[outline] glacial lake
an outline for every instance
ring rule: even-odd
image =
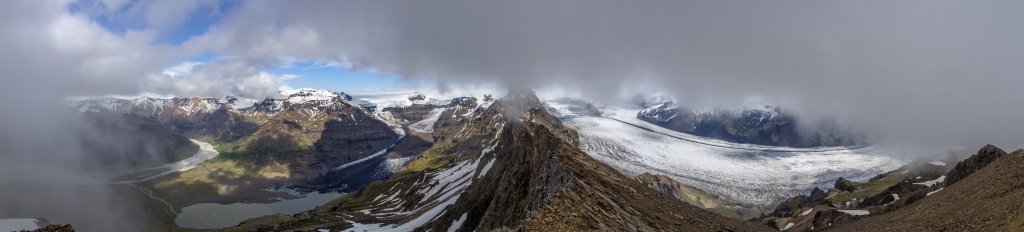
[[[175,219],[175,224],[180,227],[200,229],[211,229],[224,228],[234,226],[245,220],[257,217],[276,214],[284,214],[289,215],[312,209],[318,206],[326,204],[332,200],[344,195],[343,193],[329,192],[331,193],[318,193],[314,192],[308,194],[302,198],[284,200],[272,203],[236,203],[230,204],[204,203],[192,205],[182,208],[181,212]]]

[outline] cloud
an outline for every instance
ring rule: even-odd
[[[141,88],[149,93],[174,95],[179,96],[220,97],[229,95],[253,99],[261,99],[267,97],[280,97],[276,90],[282,85],[281,81],[294,80],[299,76],[291,75],[277,76],[263,71],[258,67],[250,66],[245,63],[231,60],[219,60],[207,63],[185,62],[168,68],[160,75],[149,75],[140,82]]]
[[[693,106],[742,105],[755,98],[799,110],[811,117],[838,117],[859,127],[870,127],[897,140],[942,143],[956,141],[1021,144],[1024,132],[1008,126],[1020,124],[1013,115],[1024,113],[1024,106],[1008,95],[1024,83],[1024,67],[1015,63],[1024,58],[1024,47],[1012,45],[1024,38],[1024,29],[1014,23],[1023,20],[1024,3],[1013,1],[966,2],[958,1],[848,2],[795,1],[783,2],[743,1],[660,1],[638,2],[603,1],[491,2],[453,0],[434,2],[343,1],[248,2],[213,31],[184,44],[241,56],[253,63],[266,63],[284,55],[304,60],[343,61],[355,69],[371,69],[415,79],[438,79],[441,86],[474,82],[496,82],[510,86],[575,88],[595,99],[609,100],[657,90],[676,95],[680,101]]]

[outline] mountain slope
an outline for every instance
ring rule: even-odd
[[[177,207],[203,202],[231,203],[240,201],[263,202],[279,197],[288,198],[287,194],[261,191],[274,185],[286,185],[305,181],[328,173],[336,167],[368,157],[393,145],[400,137],[397,130],[362,107],[351,103],[348,95],[317,89],[299,89],[282,93],[288,97],[281,99],[267,99],[242,107],[239,99],[191,98],[156,99],[149,98],[125,99],[102,99],[77,102],[78,109],[89,114],[108,114],[148,120],[168,134],[179,134],[214,143],[221,155],[199,165],[192,170],[145,182],[142,186],[153,189],[157,194]]]
[[[762,226],[716,215],[675,199],[628,179],[617,171],[580,151],[575,131],[561,125],[558,119],[550,115],[531,92],[512,94],[485,109],[462,115],[449,114],[456,118],[437,128],[435,136],[441,138],[433,147],[388,180],[373,183],[358,193],[341,198],[311,211],[283,218],[279,216],[254,219],[230,230],[310,230],[323,228],[365,230],[438,230],[461,231],[507,229],[518,230],[671,230],[679,231],[700,230],[733,230],[748,231],[767,230]]]
[[[151,167],[181,160],[194,154],[198,151],[199,147],[188,139],[160,125],[156,121],[140,116],[111,113],[83,113],[86,130],[79,131],[84,153],[101,163],[104,168],[113,169],[125,169]]]
[[[959,181],[927,194],[928,196],[916,202],[889,213],[863,218],[850,223],[837,225],[834,231],[1024,231],[1024,193],[1024,150],[1018,150],[1012,153],[995,158],[988,164]],[[982,153],[965,162],[976,159],[982,156],[995,157]]]
[[[630,178],[648,187],[658,190],[663,193],[681,200],[690,204],[730,218],[746,219],[758,217],[762,212],[756,209],[744,208],[728,202],[721,198],[705,191],[686,185],[674,180],[667,176],[645,173]]]

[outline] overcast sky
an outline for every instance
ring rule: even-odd
[[[775,104],[801,111],[809,117],[837,117],[851,124],[879,129],[897,140],[984,142],[1021,145],[1024,135],[1019,117],[1024,111],[1018,88],[1024,84],[1024,26],[1024,1],[568,1],[170,1],[124,0],[82,1],[0,1],[2,62],[5,97],[39,93],[55,96],[158,94],[184,96],[212,96],[235,95],[252,98],[273,97],[280,86],[320,86],[346,90],[357,88],[387,88],[391,85],[445,88],[469,84],[517,85],[535,88],[560,88],[603,101],[656,91],[672,94],[686,105],[731,107],[757,103]],[[5,101],[5,107],[21,101]]]

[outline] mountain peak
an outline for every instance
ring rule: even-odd
[[[340,100],[346,100],[351,99],[351,97],[343,93],[334,92],[327,90],[307,88],[299,88],[301,89],[279,90],[281,94],[286,96],[285,101],[292,104],[319,103],[323,105],[327,104],[337,98]]]
[[[534,92],[529,89],[511,89],[506,96],[501,99],[502,104],[500,109],[503,115],[509,118],[517,120],[526,116],[531,109],[538,108],[542,106],[541,102]]]
[[[948,186],[953,184],[963,179],[977,171],[992,163],[996,160],[1007,155],[1006,152],[993,145],[990,144],[983,147],[974,155],[957,164],[953,169],[949,171],[945,180],[945,185]]]
[[[1003,150],[991,144],[988,144],[984,146],[976,153],[979,154],[990,154],[998,156],[1006,155],[1007,153]]]

